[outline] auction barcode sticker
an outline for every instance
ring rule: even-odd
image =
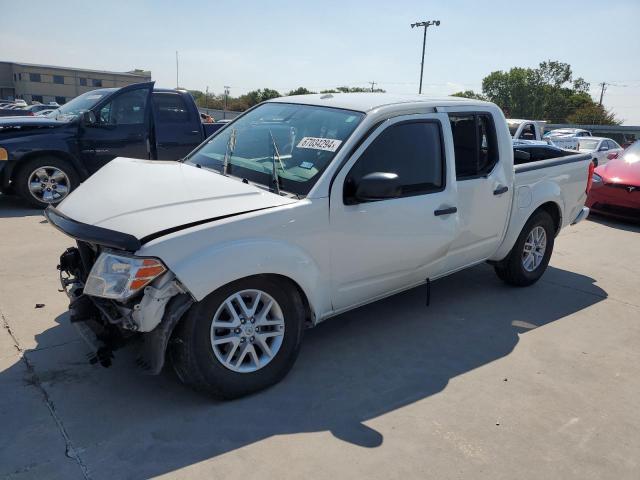
[[[298,142],[297,148],[302,148],[320,150],[335,152],[338,148],[342,142],[341,140],[325,138],[309,137],[303,137],[299,143]]]

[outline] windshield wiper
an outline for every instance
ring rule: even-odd
[[[227,175],[228,168],[229,162],[229,157],[232,156],[235,149],[237,137],[237,131],[234,127],[231,131],[229,139],[227,145],[223,162],[223,172],[222,170],[223,175]]]
[[[280,190],[279,179],[280,179],[277,173],[276,156],[278,162],[284,172],[285,170],[284,165],[283,165],[276,142],[270,129],[269,128],[269,132],[274,150],[274,153],[272,157],[272,184],[273,182],[275,192],[280,196]]]

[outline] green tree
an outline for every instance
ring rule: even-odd
[[[465,90],[467,91],[462,91],[454,93],[450,96],[453,96],[478,100],[486,101],[487,99],[484,95],[476,93],[472,90]]]
[[[619,125],[621,122],[617,119],[613,113],[609,112],[603,107],[595,102],[591,102],[590,104],[586,104],[573,111],[567,118],[567,122],[570,123],[586,125]]]
[[[297,89],[293,90],[292,90],[286,95],[290,96],[299,95],[311,94],[316,93],[311,91],[304,87],[298,87]]]
[[[553,123],[581,123],[584,119],[593,118],[602,124],[619,123],[614,114],[597,105],[589,95],[589,83],[582,78],[574,78],[570,65],[562,62],[549,60],[541,63],[537,68],[527,68],[515,67],[507,71],[494,71],[482,80],[482,94],[489,100],[500,106],[508,117],[517,118],[543,119]],[[463,96],[478,95],[472,91],[462,92]]]

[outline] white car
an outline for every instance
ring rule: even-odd
[[[180,162],[116,158],[93,175],[56,207],[45,212],[51,224],[78,241],[59,258],[62,284],[70,298],[71,321],[95,347],[96,360],[108,366],[115,348],[132,341],[139,350],[138,363],[152,373],[160,373],[168,353],[182,382],[225,399],[258,391],[282,379],[293,365],[301,345],[303,330],[338,314],[425,283],[488,260],[499,277],[510,285],[530,286],[544,274],[559,230],[588,216],[584,204],[593,167],[590,155],[574,154],[533,162],[528,152],[518,152],[518,165],[514,166],[514,150],[504,116],[495,104],[469,99],[358,93],[291,96],[259,104],[228,124]]]
[[[543,138],[554,137],[591,137],[592,133],[588,130],[576,128],[564,128],[560,129],[555,129],[548,132],[544,134]]]
[[[579,138],[579,151],[592,154],[594,163],[596,166],[605,165],[610,160],[617,158],[623,155],[624,149],[616,142],[608,138],[598,137]]]

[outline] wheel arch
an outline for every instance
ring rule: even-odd
[[[12,171],[11,178],[12,182],[16,182],[17,177],[23,172],[29,162],[41,157],[54,157],[69,163],[80,179],[86,178],[86,172],[79,168],[79,164],[76,158],[70,154],[66,152],[58,150],[37,150],[26,154],[21,157],[19,162]]]
[[[531,217],[540,211],[544,211],[550,215],[554,223],[556,237],[562,227],[562,209],[559,203],[555,200],[547,200],[536,205],[528,215],[516,216],[512,216],[513,222],[506,233],[505,238],[497,251],[489,260],[493,262],[503,260],[509,253],[515,244],[522,230]]]

